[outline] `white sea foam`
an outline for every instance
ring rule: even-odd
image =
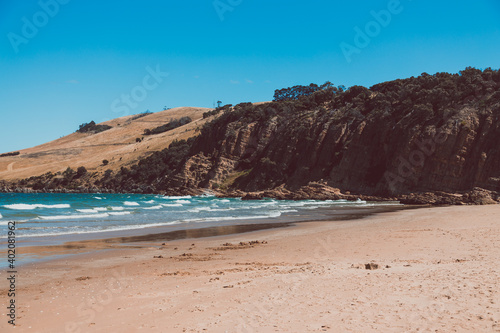
[[[167,207],[182,207],[183,205],[179,203],[175,204],[161,204],[162,206]]]
[[[125,206],[140,206],[140,204],[136,202],[126,201],[124,203]]]
[[[231,211],[245,209],[242,207],[227,207],[225,208],[221,208],[211,209],[212,212]]]
[[[290,209],[286,210],[282,210],[279,212],[283,213],[287,213],[298,212],[298,210],[293,209]]]
[[[97,213],[99,212],[95,209],[76,209],[76,211],[83,213]]]
[[[157,210],[162,208],[165,206],[159,205],[155,205],[157,206],[153,206],[145,208],[143,209],[147,210]]]
[[[122,211],[126,208],[119,206],[114,206],[110,207],[112,209],[110,210],[117,211]]]
[[[271,213],[270,211],[269,217],[276,218],[274,217],[279,217],[283,214],[279,211],[272,211]]]
[[[145,201],[145,203],[152,204],[156,202],[155,200],[148,200],[150,201]]]
[[[273,218],[280,217],[282,213],[279,211],[271,211],[268,215],[238,216],[213,217],[212,217],[189,219],[184,220],[184,222],[198,222],[219,221],[237,220],[258,219]]]
[[[266,201],[260,202],[260,205],[263,206],[273,205],[277,204],[277,201],[273,201],[275,200],[271,201]]]
[[[303,207],[307,204],[304,202],[288,202],[284,204],[279,204],[278,206],[282,208],[299,207]]]
[[[317,200],[312,200],[310,201],[306,201],[305,204],[322,205],[330,205],[334,203],[334,201],[332,200],[327,200],[323,201]]]
[[[109,228],[104,230],[94,231],[88,231],[91,232],[114,231],[130,230],[146,228],[173,225],[181,223],[180,221],[172,221],[170,222],[153,223],[145,224],[140,224],[121,226],[117,226]]]
[[[239,204],[241,205],[237,208],[240,209],[245,209],[243,210],[250,209],[259,209],[266,208],[269,206],[267,205],[259,205],[261,204],[255,205],[243,205]]]
[[[202,211],[212,211],[212,208],[208,207],[196,207],[198,208],[189,209],[188,212],[191,212],[198,213]]]
[[[192,202],[188,200],[187,200],[176,200],[175,203],[180,204],[188,204]]]
[[[181,221],[172,221],[170,222],[157,223],[145,224],[141,224],[122,226],[116,226],[108,228],[102,228],[90,230],[88,229],[83,229],[72,228],[68,229],[64,232],[56,232],[27,234],[23,234],[22,237],[34,237],[57,236],[77,234],[85,234],[105,232],[122,231],[140,229],[151,227],[156,227],[173,225],[181,223]]]
[[[101,213],[99,214],[77,215],[64,215],[56,216],[58,215],[52,216],[42,216],[38,217],[38,219],[47,220],[58,220],[75,219],[94,218],[102,218],[107,217],[110,215],[107,213]]]
[[[93,197],[98,200],[103,200],[101,199],[103,198],[99,197],[95,196],[97,197]]]
[[[83,213],[96,213],[103,212],[108,210],[108,208],[104,207],[95,207],[97,208],[87,209],[76,209],[76,211]]]
[[[167,200],[170,199],[172,200],[185,199],[190,199],[193,197],[188,195],[189,196],[165,196],[160,198],[165,199]]]
[[[114,216],[130,215],[132,213],[129,211],[124,211],[122,212],[110,212],[107,214]]]
[[[3,217],[1,213],[0,214],[0,219],[4,218]]]
[[[35,204],[12,204],[10,205],[4,205],[3,207],[14,210],[31,210],[39,208],[62,209],[65,208],[69,208],[72,206],[69,204],[57,204],[53,205]]]

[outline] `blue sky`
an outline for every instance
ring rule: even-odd
[[[379,82],[418,75],[424,72],[457,72],[467,66],[500,68],[500,0],[457,1],[396,0],[372,1],[284,1],[240,0],[140,1],[50,0],[34,1],[0,0],[0,153],[31,147],[69,134],[77,129],[79,124],[93,120],[97,122],[147,110],[160,111],[164,107],[193,106],[210,107],[219,99],[225,103],[253,102],[271,100],[275,89],[301,84],[332,82],[337,85],[372,85]],[[357,51],[345,55],[342,46],[348,45]]]

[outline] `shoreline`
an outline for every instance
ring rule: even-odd
[[[7,194],[135,194],[173,196],[181,196],[185,195],[196,196],[208,194],[221,198],[241,198],[245,200],[259,200],[265,198],[281,200],[340,200],[355,201],[359,199],[369,202],[399,201],[403,204],[419,206],[426,205],[440,206],[445,205],[481,205],[500,204],[500,194],[497,190],[475,187],[465,190],[448,192],[435,190],[416,190],[408,192],[378,194],[374,192],[360,193],[343,190],[320,182],[312,182],[295,190],[286,189],[284,185],[276,187],[274,189],[249,192],[237,189],[223,190],[224,191],[206,188],[177,188],[169,190],[159,190],[149,191],[145,190],[129,191],[92,187],[86,187],[74,189],[67,189],[63,188],[35,190],[29,187],[11,187],[0,181],[0,193]]]
[[[334,332],[411,331],[500,331],[500,271],[496,265],[500,252],[500,226],[497,221],[499,206],[452,207],[426,208],[378,214],[366,218],[346,221],[301,223],[292,227],[196,239],[173,240],[165,244],[155,241],[141,248],[128,248],[97,252],[25,267],[20,270],[23,278],[18,287],[18,324],[16,332],[133,332],[143,330],[150,332],[254,332],[295,331],[308,332],[327,331]],[[5,310],[6,295],[2,286],[0,303]],[[378,269],[365,270],[367,264],[378,265]],[[2,316],[1,328],[6,328],[6,317]]]
[[[257,231],[295,226],[302,223],[344,221],[362,219],[377,214],[402,210],[423,208],[427,206],[402,206],[377,206],[371,207],[341,208],[337,207],[328,209],[324,208],[314,211],[316,216],[305,220],[303,216],[291,217],[281,217],[277,219],[264,219],[258,222],[254,220],[242,220],[226,221],[226,225],[203,227],[204,226],[184,228],[180,225],[168,228],[162,226],[139,229],[133,229],[125,231],[113,231],[84,234],[72,234],[57,236],[47,236],[31,238],[29,242],[22,238],[17,240],[17,248],[23,262],[18,267],[39,262],[51,261],[99,250],[108,250],[135,247],[140,248],[145,244],[153,242],[164,242],[182,239],[190,239],[207,238],[226,235],[235,235]],[[5,255],[6,249],[0,249],[0,255]],[[1,241],[0,245],[7,245]]]

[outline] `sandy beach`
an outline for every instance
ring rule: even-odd
[[[127,248],[94,252],[20,268],[16,283],[17,325],[14,329],[7,323],[6,308],[8,302],[4,270],[2,276],[0,300],[2,317],[0,327],[3,332],[310,332],[500,332],[500,268],[496,265],[500,254],[500,205],[487,206],[469,206],[414,209],[380,214],[357,220],[346,221],[301,223],[290,227],[223,236],[162,242],[137,243]]]

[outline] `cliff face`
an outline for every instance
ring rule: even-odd
[[[294,190],[312,181],[324,180],[331,186],[356,193],[372,195],[397,195],[423,191],[442,191],[449,192],[466,191],[476,187],[500,192],[500,126],[498,120],[498,110],[479,111],[468,107],[463,107],[453,115],[422,124],[417,118],[413,119],[408,115],[399,120],[383,115],[373,117],[356,115],[336,119],[334,111],[315,111],[303,112],[299,118],[285,120],[275,116],[268,122],[257,121],[246,124],[234,122],[207,137],[201,136],[193,147],[193,156],[188,159],[178,176],[177,185],[189,187],[206,187],[213,188],[221,185],[227,177],[236,172],[248,171],[245,175],[235,179],[234,188],[246,191],[269,190],[283,184]]]
[[[421,100],[409,101],[399,87],[399,97],[386,104],[376,102],[380,95],[390,95],[380,87],[363,90],[361,102],[359,96],[333,104],[324,103],[309,110],[289,108],[278,103],[271,103],[243,112],[237,109],[227,112],[218,119],[196,139],[184,168],[180,171],[176,182],[170,184],[173,188],[184,187],[220,188],[224,191],[239,190],[250,192],[269,190],[281,186],[294,191],[312,182],[318,182],[341,190],[364,195],[405,198],[411,193],[431,192],[464,193],[477,187],[490,191],[500,191],[500,107],[498,101],[500,83],[483,83],[487,89],[478,88],[467,94],[456,93],[456,100],[445,90],[414,88]],[[455,76],[457,83],[464,78]],[[493,193],[492,197],[495,201],[499,196]],[[423,104],[422,100],[436,102]],[[230,112],[239,114],[231,117]]]

